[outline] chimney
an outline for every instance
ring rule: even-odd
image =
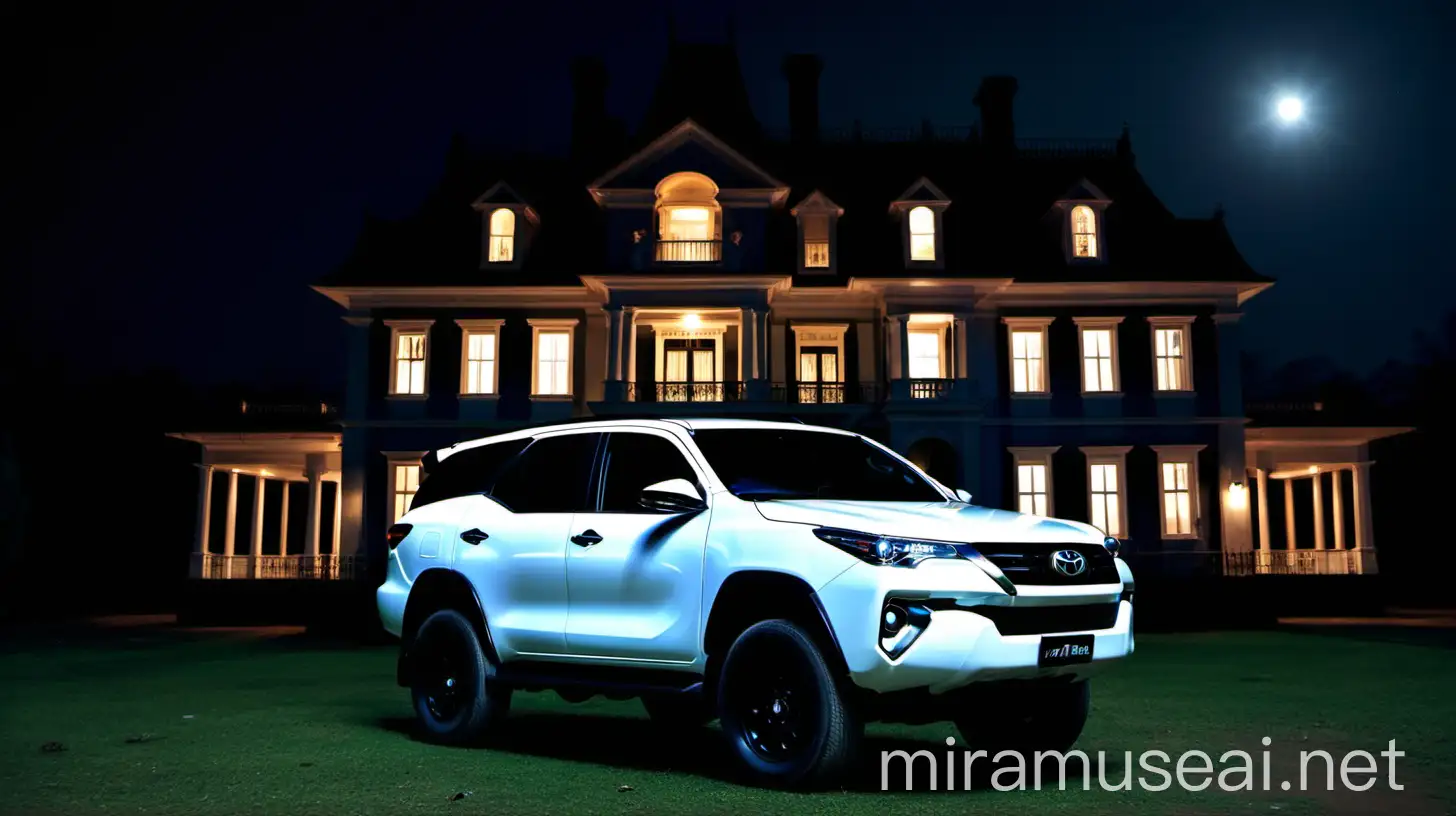
[[[981,112],[981,132],[982,144],[990,148],[1009,152],[1015,149],[1015,132],[1013,116],[1013,100],[1018,88],[1017,80],[1010,76],[989,76],[983,78],[974,100]]]
[[[784,59],[782,69],[789,85],[789,118],[791,144],[806,145],[817,143],[819,138],[819,115],[818,84],[823,65],[819,57],[812,54],[791,54]]]
[[[602,143],[607,137],[606,91],[609,82],[605,63],[598,57],[581,57],[574,60],[571,67],[574,98],[572,114],[571,151],[572,158],[578,161],[590,161],[605,147]]]

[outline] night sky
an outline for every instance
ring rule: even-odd
[[[675,10],[680,39],[722,41],[727,33],[727,4],[364,2],[307,4],[133,3],[92,7],[71,3],[4,13],[17,67],[8,73],[21,143],[4,188],[16,261],[30,306],[23,348],[72,381],[153,367],[172,368],[192,382],[294,386],[322,393],[342,386],[339,310],[307,286],[345,257],[366,210],[386,218],[407,215],[438,179],[448,141],[457,130],[479,145],[564,151],[568,135],[571,56],[600,54],[611,72],[609,106],[632,126],[645,107],[665,51],[667,8]],[[825,125],[918,126],[923,117],[949,126],[978,120],[972,97],[982,75],[1009,72],[1021,81],[1014,114],[1021,137],[1113,137],[1129,122],[1139,168],[1165,203],[1182,216],[1206,216],[1221,202],[1234,238],[1251,264],[1280,282],[1248,306],[1245,346],[1275,362],[1322,353],[1360,372],[1410,350],[1410,336],[1456,306],[1456,272],[1440,236],[1451,237],[1453,166],[1452,64],[1440,51],[1456,30],[1456,5],[1449,2],[1041,2],[1015,4],[786,2],[740,4],[734,16],[746,83],[762,124],[786,126],[786,88],[778,69],[785,53],[807,51],[822,55],[821,120]],[[1286,90],[1306,98],[1308,123],[1292,131],[1273,124],[1273,97]]]

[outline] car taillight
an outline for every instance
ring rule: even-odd
[[[389,550],[394,550],[398,545],[409,533],[412,529],[412,525],[408,524],[395,524],[388,529],[386,536]]]

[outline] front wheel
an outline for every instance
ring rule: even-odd
[[[864,726],[840,688],[840,684],[811,636],[801,627],[784,619],[757,623],[741,634],[726,654],[719,683],[719,712],[722,728],[743,768],[756,783],[780,787],[823,787],[836,781],[850,767]]]
[[[485,655],[475,628],[465,616],[454,610],[441,610],[431,615],[421,626],[411,647],[412,673],[412,697],[418,729],[426,740],[443,744],[462,745],[476,741],[507,715],[512,691],[491,681],[494,672]]]
[[[1073,746],[1083,730],[1090,708],[1090,682],[1081,681],[1017,692],[1003,697],[992,696],[969,704],[968,708],[957,713],[954,723],[971,750],[986,750],[992,758],[1001,751],[1010,750],[1030,759],[1036,751],[1064,753]]]

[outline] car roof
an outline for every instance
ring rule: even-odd
[[[678,429],[697,430],[742,429],[787,430],[829,433],[843,435],[856,435],[851,432],[822,426],[807,425],[799,422],[715,417],[699,418],[672,418],[611,419],[589,420],[524,428],[477,439],[459,442],[435,452],[437,460],[443,460],[456,453],[484,445],[529,438],[550,432],[573,430],[587,432],[604,429],[653,427],[666,430]]]

